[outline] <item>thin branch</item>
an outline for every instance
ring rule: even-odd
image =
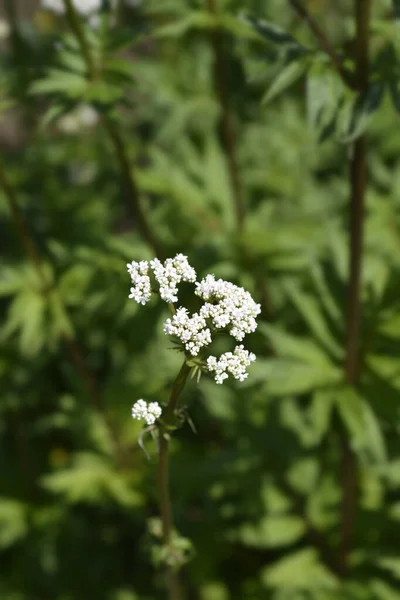
[[[347,382],[351,385],[358,385],[360,374],[360,335],[362,312],[361,288],[365,203],[368,178],[366,159],[367,149],[367,143],[365,135],[355,140],[350,168],[351,192],[350,223],[349,283],[347,293],[346,340],[345,374]],[[349,568],[349,555],[351,550],[357,507],[357,463],[355,455],[349,444],[347,436],[342,432],[341,436],[342,454],[342,484],[343,494],[341,512],[341,537],[339,555],[342,575],[346,575]],[[358,93],[363,93],[367,88],[369,80],[369,29],[371,13],[371,0],[355,0],[356,36],[356,84]]]
[[[354,89],[357,87],[356,86],[351,73],[344,67],[343,62],[340,56],[336,51],[334,47],[321,29],[301,3],[297,0],[289,0],[289,2],[299,16],[310,28],[317,40],[322,50],[328,54],[331,59],[333,64],[343,80],[349,88]]]
[[[96,66],[88,42],[87,42],[83,26],[72,0],[63,0],[67,18],[72,29],[81,47],[82,52],[86,62],[86,64],[90,77],[94,79],[96,76]]]
[[[46,278],[42,267],[42,263],[40,253],[37,244],[31,236],[27,223],[23,214],[19,207],[16,193],[14,188],[10,181],[1,161],[0,162],[0,187],[2,187],[6,198],[8,202],[15,226],[16,229],[27,254],[39,277],[44,287],[47,286]]]
[[[214,55],[214,82],[221,110],[221,136],[228,163],[231,186],[235,207],[237,226],[240,231],[242,229],[245,216],[245,209],[242,186],[240,181],[236,147],[236,137],[232,111],[229,98],[229,92],[227,82],[227,66],[223,49],[223,43],[222,32],[217,29],[210,32],[211,39],[211,43]],[[217,15],[217,8],[215,0],[207,0],[207,8],[211,15]]]
[[[141,204],[140,194],[134,174],[133,168],[131,164],[126,146],[120,133],[114,123],[108,119],[104,119],[103,123],[113,144],[116,154],[125,186],[126,191],[131,203],[132,210],[137,226],[143,237],[156,256],[161,259],[163,255],[162,249],[155,238],[149,225]]]

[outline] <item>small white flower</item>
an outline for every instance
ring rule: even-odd
[[[129,298],[133,299],[138,303],[144,305],[150,300],[151,294],[151,285],[150,278],[148,275],[149,263],[146,261],[141,261],[139,262],[133,261],[127,264],[127,269],[131,277],[133,285],[130,289]]]
[[[154,273],[155,279],[159,285],[160,295],[163,300],[169,303],[173,303],[178,301],[178,284],[182,281],[191,282],[195,282],[196,278],[196,272],[190,265],[186,256],[182,254],[178,254],[173,258],[169,258],[163,263],[158,259],[156,258],[149,263]]]
[[[156,420],[161,416],[162,412],[161,408],[157,402],[151,402],[148,404],[144,399],[140,399],[135,402],[132,408],[132,418],[139,420],[145,420],[148,425],[154,424]]]
[[[207,319],[211,319],[213,326],[217,329],[223,329],[228,328],[229,333],[238,341],[242,341],[246,334],[254,332],[257,327],[256,318],[261,311],[261,306],[254,301],[250,293],[230,282],[221,279],[215,280],[214,275],[207,275],[200,283],[196,283],[196,295],[206,301],[200,310],[200,315]]]
[[[235,347],[234,352],[227,352],[221,355],[218,360],[214,355],[207,358],[207,367],[209,371],[215,373],[214,377],[217,384],[222,384],[225,379],[227,379],[230,373],[236,380],[244,381],[248,375],[246,369],[250,364],[256,360],[256,356],[243,348],[243,344]]]
[[[169,317],[164,325],[164,334],[178,337],[184,345],[186,350],[193,356],[197,355],[202,347],[209,345],[212,341],[211,336],[211,331],[206,325],[205,319],[196,312],[190,317],[185,307],[179,307],[171,320]]]

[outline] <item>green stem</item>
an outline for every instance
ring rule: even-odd
[[[346,85],[352,89],[356,89],[356,88],[352,75],[344,66],[341,58],[325,34],[308,12],[299,0],[289,0],[289,2],[299,16],[309,27],[318,41],[320,47],[331,59],[332,63]]]
[[[169,487],[169,447],[170,437],[168,431],[168,425],[172,424],[176,408],[181,394],[188,377],[190,370],[185,360],[173,384],[168,404],[163,416],[163,419],[159,427],[159,452],[158,475],[158,487],[160,510],[162,526],[163,545],[172,553],[173,552],[172,541],[173,523]],[[181,586],[178,573],[176,569],[172,567],[168,567],[167,576],[168,580],[169,600],[181,600],[182,596]]]
[[[85,59],[90,78],[95,78],[96,74],[96,66],[86,38],[82,22],[77,12],[72,0],[63,0],[68,21],[81,47],[81,49]]]
[[[16,192],[8,177],[1,160],[0,161],[0,187],[2,187],[10,208],[15,227],[31,263],[36,271],[38,276],[42,283],[45,289],[47,286],[46,278],[42,267],[42,263],[40,253],[38,247],[30,234],[28,226],[24,216],[19,206]]]
[[[362,313],[361,285],[365,203],[368,178],[366,161],[367,143],[365,135],[357,139],[354,144],[350,169],[351,191],[350,228],[349,283],[347,293],[346,340],[345,374],[347,382],[351,385],[358,385],[360,376],[360,336]],[[351,550],[358,496],[357,489],[357,463],[355,455],[349,444],[348,438],[343,432],[341,436],[342,454],[342,485],[343,493],[341,511],[341,538],[339,552],[341,571],[345,576],[349,569],[349,555]],[[363,93],[367,88],[369,80],[369,30],[371,11],[371,0],[355,0],[356,34],[356,85],[358,93]]]

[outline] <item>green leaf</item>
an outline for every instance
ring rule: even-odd
[[[254,524],[247,523],[240,527],[238,534],[239,539],[244,545],[259,548],[270,548],[286,546],[297,542],[305,533],[305,525],[302,519],[296,516],[290,515],[267,515],[258,522]]]
[[[298,286],[291,283],[286,283],[285,289],[292,301],[307,324],[315,337],[335,358],[342,360],[344,356],[344,352],[342,348],[335,339],[330,330],[324,315],[321,309],[320,303],[311,295],[300,290]]]
[[[48,71],[48,76],[33,83],[30,88],[30,93],[37,95],[59,93],[71,98],[77,98],[83,94],[88,84],[87,80],[82,75],[65,71],[53,69]]]
[[[28,532],[27,509],[26,505],[19,501],[10,498],[0,497],[0,549],[8,548],[25,537]]]
[[[264,584],[268,587],[283,589],[310,590],[317,589],[334,589],[338,586],[338,582],[336,578],[319,560],[316,550],[309,548],[304,548],[286,556],[271,566],[264,569],[261,575]]]
[[[365,132],[373,114],[377,111],[381,104],[385,87],[385,83],[380,81],[370,84],[366,92],[360,95],[355,102],[347,131],[343,132],[342,141],[348,143],[352,142]]]
[[[246,17],[246,18],[250,24],[263,38],[272,43],[278,45],[292,46],[300,49],[305,50],[294,37],[274,24],[265,20],[260,20],[250,16]]]
[[[123,506],[130,507],[137,505],[140,500],[138,493],[131,489],[128,477],[123,477],[120,472],[116,471],[112,463],[103,457],[88,453],[76,453],[70,467],[42,477],[41,484],[47,490],[55,494],[62,494],[68,503],[73,504],[83,502],[94,504],[101,502],[113,501]]]
[[[299,79],[306,69],[307,63],[303,60],[297,60],[292,62],[291,62],[283,68],[274,80],[262,99],[262,104],[266,104],[281,93],[298,79]]]
[[[274,359],[266,360],[258,359],[252,367],[252,375],[249,379],[249,385],[258,380],[265,381],[265,387],[268,393],[275,396],[299,395],[305,393],[313,391],[317,389],[334,385],[341,382],[342,376],[340,369],[329,367],[312,366],[298,361],[279,359]]]
[[[266,336],[273,346],[277,354],[281,357],[285,357],[297,359],[310,365],[315,365],[323,368],[328,367],[333,367],[332,363],[328,355],[317,345],[309,339],[292,336],[281,330],[277,327],[263,322],[259,323],[259,331]]]
[[[353,448],[362,458],[368,462],[380,465],[386,461],[386,454],[385,441],[378,421],[372,410],[368,404],[354,388],[347,386],[338,391],[336,402],[341,417],[350,437],[351,444]]]

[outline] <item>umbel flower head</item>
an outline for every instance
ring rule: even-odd
[[[179,284],[183,281],[195,284],[194,294],[200,299],[201,304],[197,312],[191,313],[184,305],[173,310],[172,318],[168,318],[164,325],[164,333],[177,339],[185,353],[191,356],[205,359],[204,365],[209,372],[214,374],[215,381],[220,384],[230,375],[240,381],[246,380],[248,366],[255,361],[255,355],[246,350],[243,345],[236,346],[233,352],[227,352],[218,357],[211,355],[203,356],[204,350],[211,345],[216,333],[224,333],[241,342],[247,334],[254,332],[257,326],[256,319],[261,310],[260,305],[256,303],[249,292],[231,282],[216,278],[211,273],[198,282],[195,270],[189,263],[187,257],[178,253],[174,258],[168,258],[163,263],[158,259],[128,263],[127,267],[132,282],[129,297],[144,306],[150,299],[154,288],[163,301],[172,305],[178,301]]]

